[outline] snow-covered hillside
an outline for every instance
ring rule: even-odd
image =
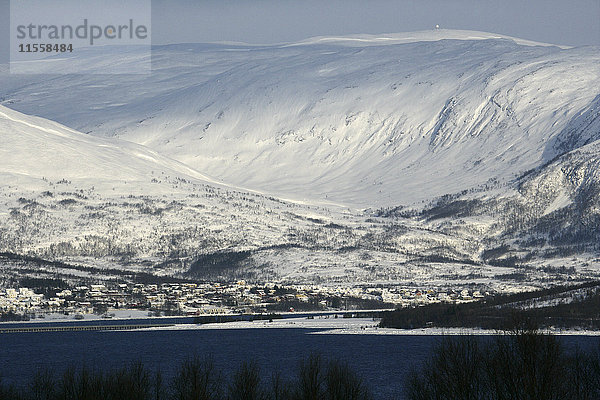
[[[142,146],[116,139],[109,140],[86,135],[51,121],[37,117],[28,116],[0,105],[0,127],[2,146],[0,150],[1,167],[0,172],[5,180],[14,180],[17,184],[22,177],[37,178],[45,178],[54,180],[85,181],[92,184],[100,184],[106,182],[126,182],[149,181],[153,175],[159,176],[166,174],[205,181],[209,179],[182,164],[167,158]]]
[[[97,75],[22,77],[0,76],[1,103],[25,113],[40,115],[95,136],[119,137],[143,145],[224,182],[300,200],[327,200],[359,207],[406,204],[481,185],[491,179],[508,180],[588,141],[598,139],[598,88],[600,84],[600,53],[597,48],[564,49],[478,32],[440,30],[405,34],[311,39],[300,43],[266,46],[220,44],[155,46],[152,75]],[[118,57],[130,61],[137,57],[134,51]],[[84,58],[82,68],[95,64]]]
[[[514,277],[527,282],[542,271],[551,281],[562,275],[571,279],[579,274],[592,272],[600,269],[600,149],[600,142],[596,141],[558,157],[550,162],[519,177],[513,185],[486,190],[485,188],[452,196],[446,196],[435,201],[419,213],[419,220],[433,229],[455,237],[470,238],[481,243],[483,251],[479,255],[479,259],[486,264],[517,267]],[[388,212],[388,217],[405,214],[401,208]]]
[[[0,132],[2,139],[0,161],[0,251],[76,263],[81,269],[70,270],[65,267],[34,270],[34,276],[67,276],[71,279],[85,279],[91,277],[90,268],[107,277],[114,276],[116,270],[219,279],[230,279],[236,277],[294,282],[335,282],[344,284],[382,280],[411,281],[417,276],[442,282],[438,275],[445,274],[445,267],[423,271],[419,264],[411,262],[411,258],[429,254],[429,247],[443,248],[460,258],[469,258],[474,244],[426,230],[408,221],[391,224],[345,208],[295,203],[210,182],[200,174],[139,145],[112,138],[94,138],[40,117],[30,117],[0,105]],[[29,265],[2,265],[0,280],[32,272]],[[458,277],[472,273],[472,268],[466,268]]]
[[[154,47],[152,75],[0,75],[0,251],[76,263],[82,269],[43,272],[68,276],[89,276],[91,267],[200,278],[274,280],[285,282],[322,282],[334,284],[391,283],[416,286],[466,284],[506,289],[599,278],[600,202],[599,149],[600,127],[600,53],[597,48],[562,48],[484,33],[440,30],[407,34],[310,39],[299,43],[262,46],[235,44],[186,44]],[[124,65],[144,56],[132,49],[116,55],[107,47],[100,61],[86,56],[67,60],[93,70],[117,56]],[[28,263],[3,266],[0,277],[32,272]]]

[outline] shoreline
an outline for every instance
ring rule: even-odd
[[[447,328],[433,327],[410,329],[384,328],[378,327],[379,318],[363,317],[345,318],[336,314],[310,316],[308,312],[295,316],[291,314],[278,314],[272,320],[264,319],[198,323],[192,322],[194,317],[175,317],[169,316],[151,317],[145,316],[135,317],[123,315],[112,318],[103,318],[99,316],[78,320],[62,318],[50,319],[38,319],[27,321],[9,321],[0,323],[0,331],[4,328],[8,330],[14,328],[35,331],[35,325],[41,325],[49,330],[68,330],[71,326],[73,331],[85,331],[84,326],[93,327],[95,331],[153,331],[210,330],[275,329],[301,329],[312,330],[311,335],[379,335],[388,336],[392,335],[417,336],[455,336],[466,335],[489,336],[502,334],[504,332],[492,329],[470,328]],[[545,328],[539,332],[562,336],[600,336],[600,331],[585,329],[567,329]],[[183,323],[174,319],[187,319],[191,321]],[[255,315],[264,318],[265,315]],[[123,329],[117,329],[121,324]],[[22,333],[20,330],[13,333]]]

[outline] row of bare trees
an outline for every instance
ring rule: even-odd
[[[279,371],[265,377],[255,362],[243,362],[227,380],[218,368],[211,357],[193,357],[183,362],[174,377],[168,380],[159,372],[152,372],[141,363],[135,363],[117,370],[104,372],[84,368],[80,369],[69,368],[59,376],[48,370],[41,370],[36,373],[27,387],[19,389],[0,385],[0,400],[192,400],[319,400],[323,399],[336,400],[366,400],[371,399],[370,391],[362,379],[345,363],[336,360],[328,361],[315,353],[300,362],[295,377],[286,377]]]
[[[540,400],[600,400],[600,347],[591,352],[576,351],[568,352],[556,336],[541,333],[535,330],[522,330],[492,338],[468,336],[442,339],[429,361],[409,377],[406,387],[408,400]]]

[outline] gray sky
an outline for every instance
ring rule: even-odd
[[[600,0],[384,0],[181,0],[154,0],[153,5],[153,39],[157,44],[181,41],[196,42],[231,40],[253,43],[268,43],[299,40],[314,36],[333,34],[372,33],[386,33],[430,29],[438,24],[446,28],[478,30],[510,35],[533,40],[569,45],[600,44]]]
[[[360,33],[387,33],[429,29],[439,24],[444,28],[479,30],[509,35],[532,40],[568,45],[600,45],[600,0],[386,0],[152,0],[152,40],[156,44],[188,42],[240,41],[250,43],[272,43],[299,40],[314,36]],[[9,36],[9,0],[0,0],[0,62],[8,62]]]

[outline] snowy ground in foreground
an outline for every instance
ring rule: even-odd
[[[140,331],[208,330],[239,329],[308,329],[320,330],[310,334],[358,334],[381,335],[495,335],[499,331],[488,329],[456,328],[439,328],[435,327],[418,329],[406,329],[378,328],[380,319],[366,318],[348,318],[328,316],[316,316],[311,319],[305,317],[274,319],[271,323],[266,320],[254,321],[239,321],[223,323],[195,324],[182,324],[142,329]],[[147,311],[133,310],[116,310],[110,313],[115,316],[105,321],[129,319],[145,319],[150,318]],[[75,321],[72,316],[66,316],[62,314],[49,314],[43,319],[34,319],[30,321],[23,321],[18,323],[69,322]],[[545,331],[557,335],[577,335],[600,336],[600,331],[569,329],[570,330],[550,329]],[[101,320],[103,317],[93,314],[85,314],[83,321]],[[171,317],[152,317],[159,324],[161,318],[173,318]]]
[[[112,318],[104,318],[100,315],[94,314],[79,314],[84,318],[80,319],[74,319],[75,314],[65,315],[61,313],[44,314],[44,318],[37,318],[26,321],[6,321],[6,323],[21,323],[25,324],[30,323],[43,323],[47,322],[49,323],[83,321],[89,321],[104,320],[108,321],[112,320],[133,319],[145,319],[150,318],[148,310],[112,310],[108,313]],[[152,317],[157,319],[162,317]]]
[[[479,335],[494,335],[499,332],[493,330],[458,328],[440,328],[406,329],[378,328],[379,319],[365,318],[329,318],[290,318],[270,321],[243,321],[197,325],[193,324],[176,325],[165,327],[148,328],[144,330],[204,330],[227,329],[278,329],[285,328],[308,329],[324,329],[312,334],[359,334],[382,335],[466,335],[470,334]],[[553,330],[548,332],[559,335],[589,335],[593,336],[600,335],[600,332],[585,330]]]
[[[149,328],[146,330],[185,330],[238,329],[277,329],[286,328],[309,329],[325,329],[348,330],[360,331],[367,328],[373,329],[379,323],[379,319],[374,321],[372,318],[342,318],[326,317],[310,319],[305,317],[301,318],[292,318],[274,319],[272,323],[266,320],[258,321],[239,321],[223,323],[213,323],[197,325],[195,324],[186,324],[163,327]]]

